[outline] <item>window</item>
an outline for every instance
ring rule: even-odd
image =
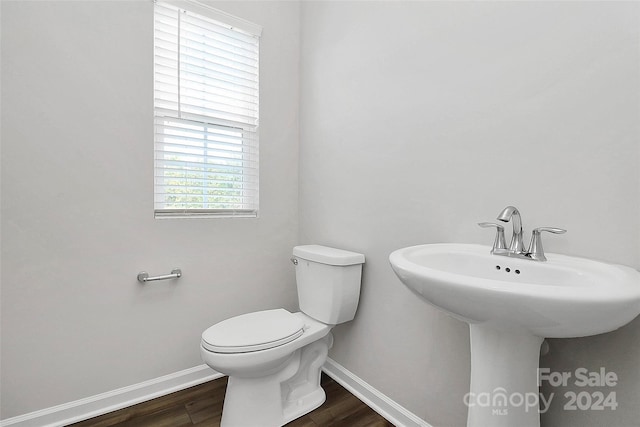
[[[261,27],[196,2],[179,2],[189,10],[173,5],[171,1],[159,2],[154,5],[154,68],[155,172],[154,209],[156,217],[221,216],[256,217],[258,210],[258,169],[259,41]]]

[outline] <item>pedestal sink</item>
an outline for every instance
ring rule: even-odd
[[[403,283],[425,301],[470,325],[471,351],[471,391],[465,398],[469,408],[467,427],[539,427],[538,392],[538,369],[540,345],[545,337],[562,338],[587,336],[612,331],[628,323],[640,314],[640,272],[628,267],[558,254],[548,254],[545,262],[491,255],[491,247],[468,244],[427,244],[396,250],[390,256],[391,267]],[[476,396],[491,396],[490,401],[473,401]]]

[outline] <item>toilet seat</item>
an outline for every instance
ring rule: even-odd
[[[245,314],[228,319],[214,325],[203,332],[202,337],[202,346],[209,351],[217,353],[244,353],[264,350],[280,346],[290,342],[301,336],[304,332],[304,323],[301,318],[284,309],[275,309]]]

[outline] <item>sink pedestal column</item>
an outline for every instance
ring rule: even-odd
[[[505,330],[493,328],[487,324],[470,324],[471,360],[471,376],[470,393],[464,397],[469,409],[467,427],[540,427],[538,377],[539,353],[543,338],[535,336],[523,329]]]

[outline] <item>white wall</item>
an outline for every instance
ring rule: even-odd
[[[152,1],[2,2],[2,336],[1,371],[2,419],[104,392],[201,364],[199,349],[200,332],[215,322],[243,312],[276,307],[296,308],[295,278],[288,258],[298,239],[298,124],[299,4],[294,2],[226,2],[213,5],[264,26],[261,48],[261,207],[259,219],[153,220],[153,13]],[[140,270],[163,275],[180,266],[185,276],[178,281],[141,285],[135,279]]]
[[[639,3],[621,2],[302,2],[300,197],[301,243],[315,242],[360,251],[367,255],[360,306],[354,322],[336,327],[332,358],[433,425],[440,427],[465,426],[466,408],[461,401],[469,386],[469,339],[467,326],[418,301],[396,278],[388,265],[389,252],[408,245],[435,242],[493,243],[493,232],[477,228],[478,221],[493,220],[503,207],[512,204],[520,208],[526,230],[545,225],[568,228],[567,235],[545,237],[546,250],[590,257],[640,267],[639,106]],[[555,370],[605,366],[622,378],[616,390],[621,407],[601,413],[564,411],[561,389],[551,412],[543,418],[543,425],[627,427],[638,423],[640,387],[640,320],[612,334],[576,340],[552,340],[550,355],[541,362]]]
[[[360,308],[355,321],[335,328],[334,359],[435,426],[463,426],[467,414],[461,398],[469,386],[468,328],[417,300],[394,276],[386,259],[392,250],[412,244],[441,241],[491,243],[491,232],[477,228],[476,221],[492,220],[507,203],[522,209],[525,228],[546,224],[570,229],[567,235],[546,237],[547,250],[640,266],[640,246],[638,3],[380,2],[218,2],[215,6],[264,26],[261,50],[261,217],[256,220],[152,220],[152,2],[2,2],[2,198],[1,415],[5,418],[77,399],[197,365],[199,334],[210,324],[240,312],[279,306],[296,309],[294,279],[287,260],[294,243],[323,243],[367,254]],[[622,378],[616,390],[621,405],[615,413],[569,412],[556,403],[542,425],[626,427],[637,424],[640,389],[640,320],[612,334],[573,340],[552,340],[543,364],[557,370],[604,366]],[[160,275],[177,266],[185,271],[182,280],[142,286],[134,278],[141,269]],[[300,185],[298,189],[298,110],[301,114]]]

